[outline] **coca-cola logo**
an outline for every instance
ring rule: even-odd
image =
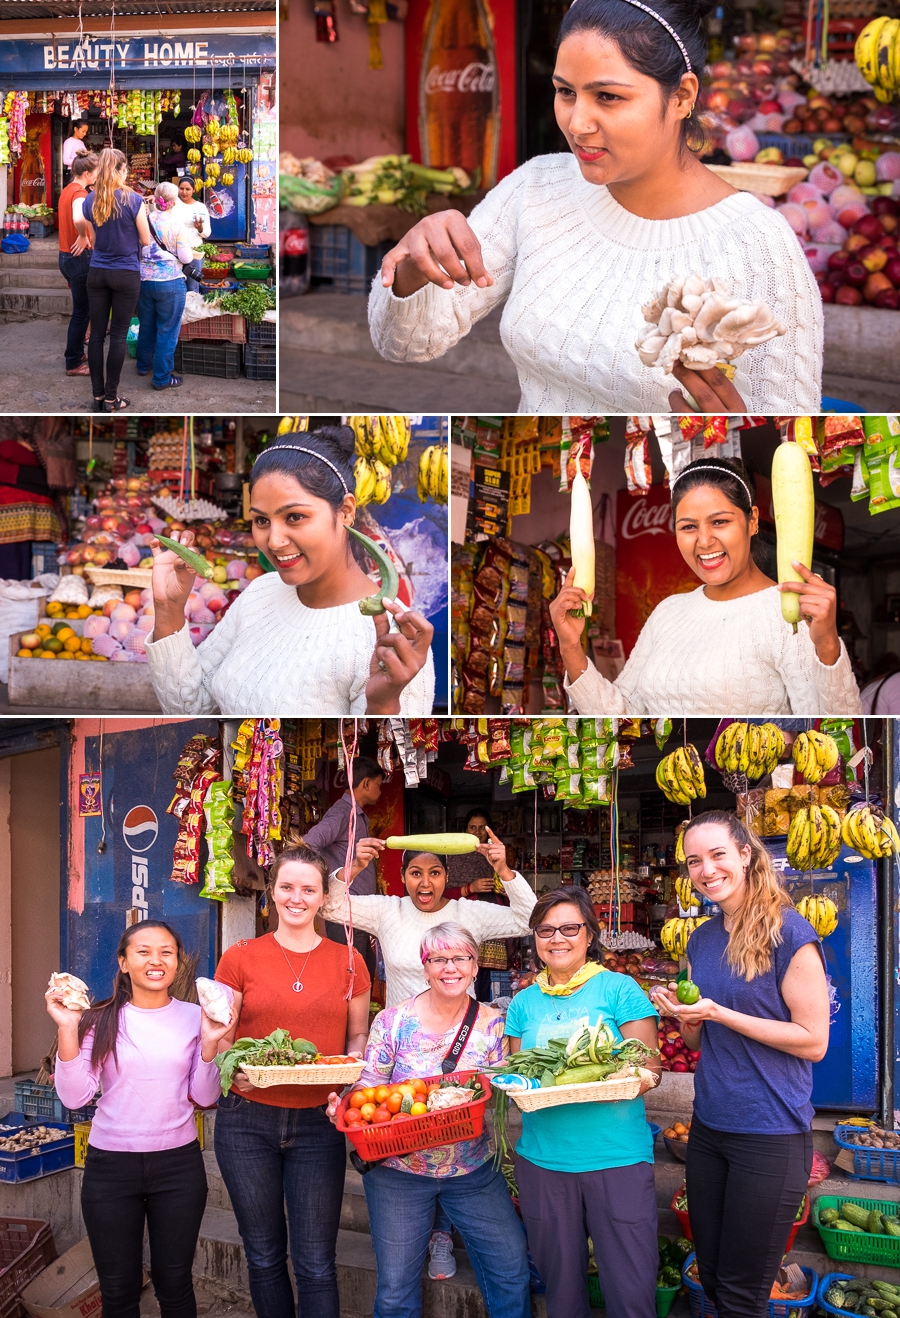
[[[307,254],[309,250],[308,231],[300,229],[290,229],[283,232],[281,238],[281,250],[284,255],[294,256]]]
[[[489,93],[493,91],[495,83],[495,67],[489,63],[471,62],[461,69],[442,70],[436,64],[430,68],[425,81],[425,93],[429,95],[442,92],[481,93]]]
[[[623,539],[634,539],[644,535],[674,534],[671,504],[665,503],[650,505],[646,499],[637,499],[628,509],[623,520],[620,534]]]

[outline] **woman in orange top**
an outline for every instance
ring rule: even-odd
[[[238,1070],[231,1092],[220,1100],[215,1125],[215,1154],[234,1209],[247,1260],[251,1296],[257,1318],[340,1318],[335,1256],[346,1163],[345,1142],[324,1114],[330,1086],[276,1086],[258,1089]],[[327,893],[328,875],[324,861],[310,848],[303,847],[283,852],[271,868],[268,888],[278,916],[278,930],[251,941],[243,940],[227,950],[219,962],[215,978],[235,991],[236,1027],[219,1049],[227,1049],[235,1037],[263,1038],[279,1027],[314,1043],[323,1054],[353,1053],[362,1057],[367,1035],[370,979],[362,957],[353,948],[352,988],[347,947],[318,936],[313,923]],[[298,1297],[296,1307],[287,1266],[288,1230]]]

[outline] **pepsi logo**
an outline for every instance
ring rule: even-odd
[[[147,852],[157,839],[159,824],[155,812],[147,805],[138,805],[129,810],[123,822],[123,834],[126,845],[134,852]]]

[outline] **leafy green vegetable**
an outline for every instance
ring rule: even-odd
[[[243,315],[253,323],[260,323],[266,311],[275,308],[275,289],[258,282],[247,285],[240,292],[223,294],[218,300],[222,313]]]
[[[307,1040],[301,1039],[292,1040],[290,1034],[282,1029],[277,1029],[264,1039],[246,1037],[236,1040],[232,1047],[214,1059],[219,1069],[223,1095],[227,1095],[232,1086],[234,1073],[244,1065],[299,1065],[312,1062],[318,1051],[316,1045]]]

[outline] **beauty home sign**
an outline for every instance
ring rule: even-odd
[[[199,37],[187,32],[161,35],[157,33],[113,38],[106,34],[46,42],[30,40],[0,40],[0,74],[65,74],[69,77],[114,70],[116,75],[181,70],[209,70],[248,66],[275,67],[275,37],[251,33],[209,33]]]

